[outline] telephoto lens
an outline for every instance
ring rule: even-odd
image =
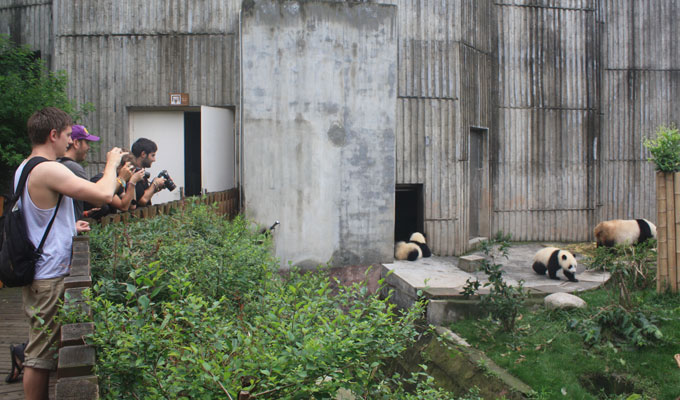
[[[165,185],[164,187],[171,191],[175,190],[176,186],[176,185],[168,173],[167,170],[163,170],[159,173],[158,177],[166,179],[165,180]]]

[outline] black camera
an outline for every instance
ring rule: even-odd
[[[144,174],[144,179],[147,180],[149,179],[150,175],[151,174],[147,171],[145,171]],[[133,173],[135,173],[141,170],[143,168],[135,167],[133,171]]]
[[[176,185],[168,173],[167,170],[162,170],[158,175],[159,178],[164,178],[165,180],[165,184],[163,188],[160,189],[166,188],[170,191],[171,191],[175,190],[176,186]]]

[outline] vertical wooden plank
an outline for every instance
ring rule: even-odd
[[[657,219],[658,223],[657,230],[657,292],[664,291],[668,280],[668,266],[667,241],[667,234],[666,201],[666,180],[664,175],[661,171],[656,173],[657,195]]]
[[[666,216],[667,220],[666,225],[667,230],[668,274],[668,285],[672,288],[675,284],[675,276],[674,271],[677,270],[676,259],[676,251],[675,242],[676,238],[675,233],[675,225],[674,178],[674,174],[670,173],[665,174],[666,196]]]
[[[680,173],[677,172],[672,175],[673,179],[674,187],[674,223],[673,227],[675,232],[675,262],[669,272],[669,277],[671,288],[674,293],[677,293],[680,286],[680,277],[678,265],[678,260],[680,260],[680,207],[677,206],[680,205]]]

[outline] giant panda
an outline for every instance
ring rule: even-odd
[[[635,219],[633,220],[612,220],[600,222],[594,229],[594,235],[598,246],[612,247],[618,244],[624,244],[629,245],[643,242],[651,238],[657,239],[656,225],[645,219]]]
[[[540,250],[535,254],[532,267],[535,272],[541,275],[545,275],[547,269],[550,279],[560,280],[556,275],[557,271],[561,269],[564,275],[569,281],[578,282],[575,276],[577,264],[575,257],[568,251],[553,247],[547,247]]]
[[[395,259],[400,260],[404,260],[415,261],[422,257],[422,252],[420,248],[417,244],[410,242],[398,241],[395,246]]]
[[[425,237],[422,233],[418,232],[414,232],[410,237],[409,242],[414,243],[420,247],[422,253],[422,257],[430,257],[432,254],[430,249],[426,243]]]

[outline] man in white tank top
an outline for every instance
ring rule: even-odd
[[[59,194],[63,195],[54,223],[45,241],[41,257],[36,266],[35,280],[32,284],[23,288],[24,309],[30,321],[29,342],[25,350],[23,385],[26,399],[48,399],[49,371],[56,368],[55,351],[50,348],[57,338],[59,327],[54,320],[59,299],[63,297],[63,278],[69,274],[73,236],[78,232],[89,230],[88,223],[74,220],[73,199],[83,200],[96,205],[102,205],[110,201],[117,187],[116,169],[124,152],[114,147],[108,154],[103,177],[96,183],[78,177],[65,166],[57,162],[44,162],[36,166],[29,175],[19,206],[23,211],[30,240],[37,246],[55,210]],[[73,123],[70,116],[60,109],[49,107],[35,112],[28,120],[27,132],[32,145],[32,154],[20,165],[15,174],[15,188],[27,160],[37,156],[53,161],[62,156],[71,142],[71,127]],[[39,319],[44,320],[44,324],[38,323]],[[49,333],[43,328],[49,326]]]

